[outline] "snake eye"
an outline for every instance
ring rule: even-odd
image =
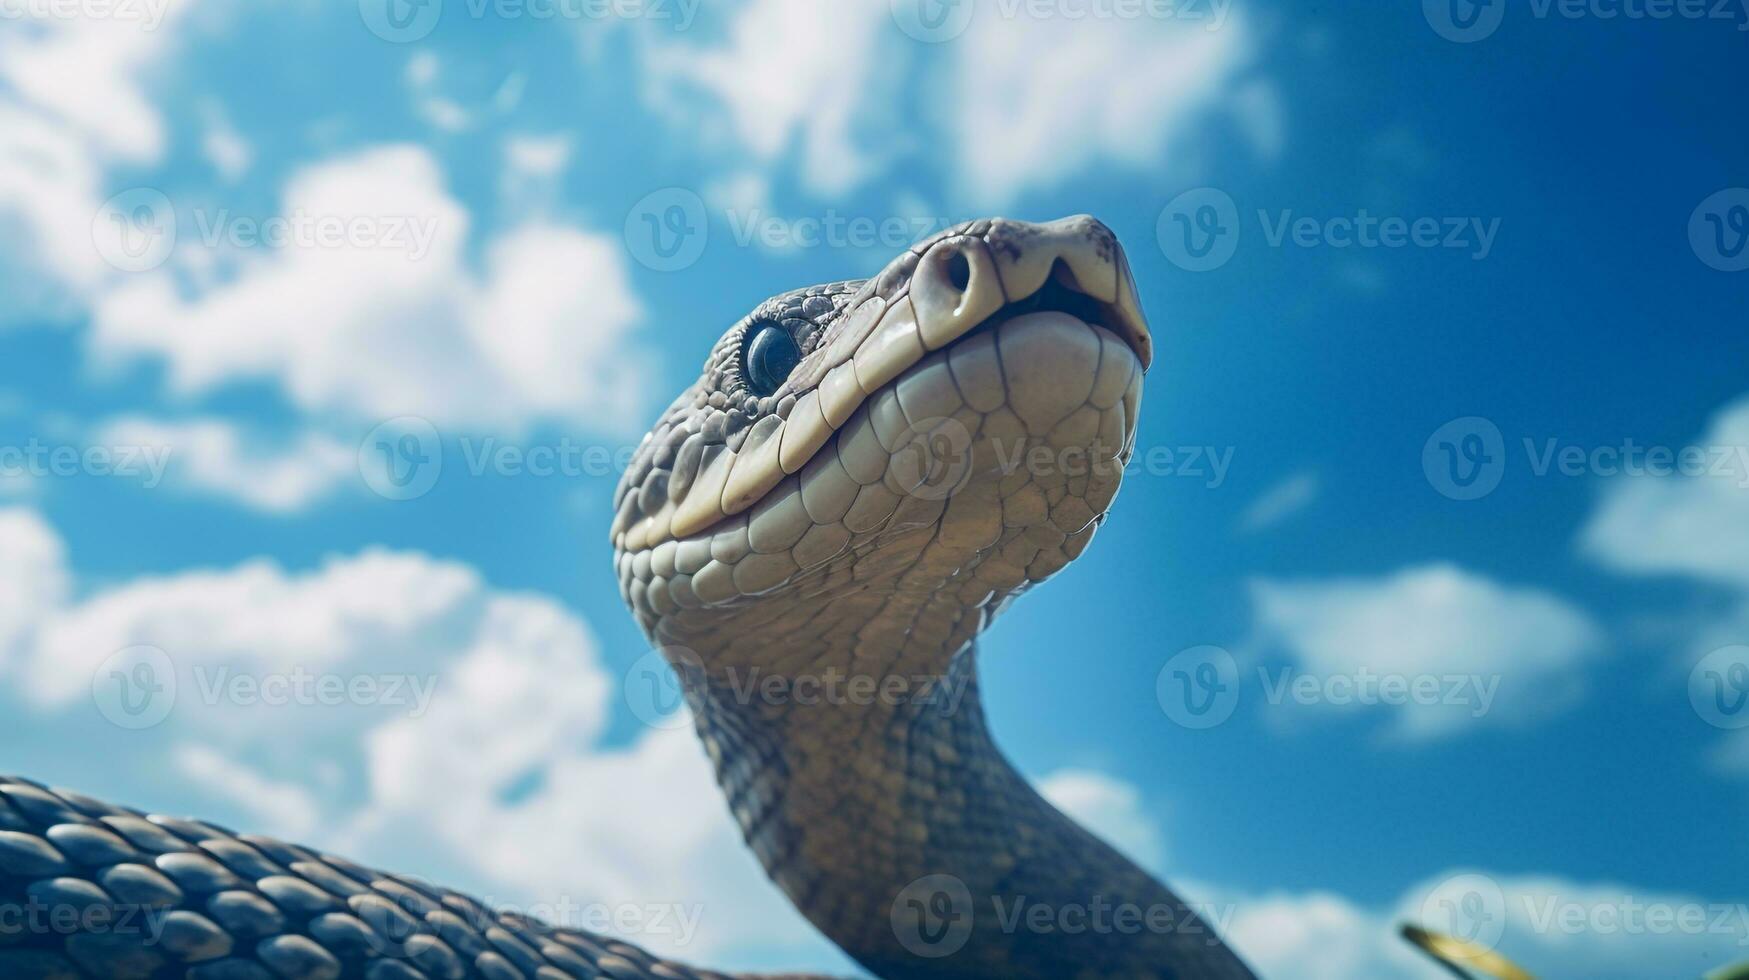
[[[758,329],[746,346],[742,361],[744,378],[753,394],[760,397],[768,396],[779,388],[802,358],[799,348],[787,329],[775,324],[767,324]]]

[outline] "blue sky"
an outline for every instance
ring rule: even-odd
[[[605,542],[616,457],[693,374],[718,333],[766,294],[872,272],[916,236],[968,216],[1098,214],[1126,243],[1161,350],[1145,396],[1138,461],[1096,546],[985,636],[988,708],[1003,744],[1055,799],[1215,910],[1242,953],[1270,977],[1431,976],[1389,934],[1402,917],[1474,931],[1542,976],[1690,977],[1749,954],[1749,857],[1738,829],[1749,800],[1749,250],[1749,131],[1742,126],[1749,16],[1739,5],[1410,2],[1301,8],[1264,3],[957,3],[938,29],[907,1],[584,4],[445,0],[396,27],[383,3],[153,1],[68,7],[0,2],[0,592],[0,768],[144,806],[297,837],[524,907],[608,911],[634,939],[710,966],[852,968],[782,903],[741,848],[689,733],[622,692],[647,653],[617,594]],[[138,729],[104,684],[142,663],[169,664],[179,686],[155,723]],[[262,686],[302,677],[372,685],[369,697],[262,704]],[[1331,704],[1367,676],[1432,686],[1408,704]],[[411,488],[390,480],[374,447],[402,444],[429,462]],[[1231,692],[1196,714],[1181,683],[1206,665]],[[1687,474],[1642,473],[1646,446],[1687,459]],[[1693,928],[1648,925],[1646,906],[1707,920]],[[1472,893],[1483,902],[1475,922],[1444,911]]]

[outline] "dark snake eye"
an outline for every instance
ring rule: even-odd
[[[789,331],[778,325],[768,324],[759,328],[748,343],[743,356],[743,376],[752,393],[760,397],[768,396],[777,390],[800,361],[801,353]]]

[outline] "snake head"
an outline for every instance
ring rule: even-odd
[[[1004,601],[1078,557],[1113,499],[1133,445],[1143,372],[1152,359],[1152,341],[1124,252],[1107,226],[1085,215],[1042,224],[988,218],[953,227],[900,253],[874,278],[815,286],[771,297],[735,324],[714,344],[698,380],[673,402],[638,448],[618,488],[611,536],[624,598],[647,632],[665,642],[806,614],[830,634],[836,605],[851,629],[864,605],[898,596],[933,597],[930,615],[950,618],[974,635]],[[812,600],[765,602],[774,595]]]

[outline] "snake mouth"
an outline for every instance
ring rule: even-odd
[[[738,448],[721,450],[702,467],[681,498],[613,532],[622,551],[634,552],[698,535],[764,501],[784,480],[796,477],[831,441],[846,442],[852,417],[930,362],[949,374],[949,354],[1041,313],[1072,320],[1085,327],[1079,333],[1054,331],[1055,342],[1084,353],[1114,347],[1123,353],[1108,370],[1135,374],[1135,387],[1154,356],[1152,341],[1127,260],[1113,233],[1102,223],[1086,215],[1037,224],[1000,219],[977,223],[927,242],[901,256],[867,284],[778,391],[780,411],[759,421]],[[1027,355],[1028,364],[1009,367],[1010,376],[1048,378],[1072,370],[1043,346]],[[1133,400],[1124,423],[1127,436],[1134,428]],[[1121,393],[1131,387],[1128,377],[1114,383]],[[1040,395],[1041,404],[1055,404],[1049,395]]]

